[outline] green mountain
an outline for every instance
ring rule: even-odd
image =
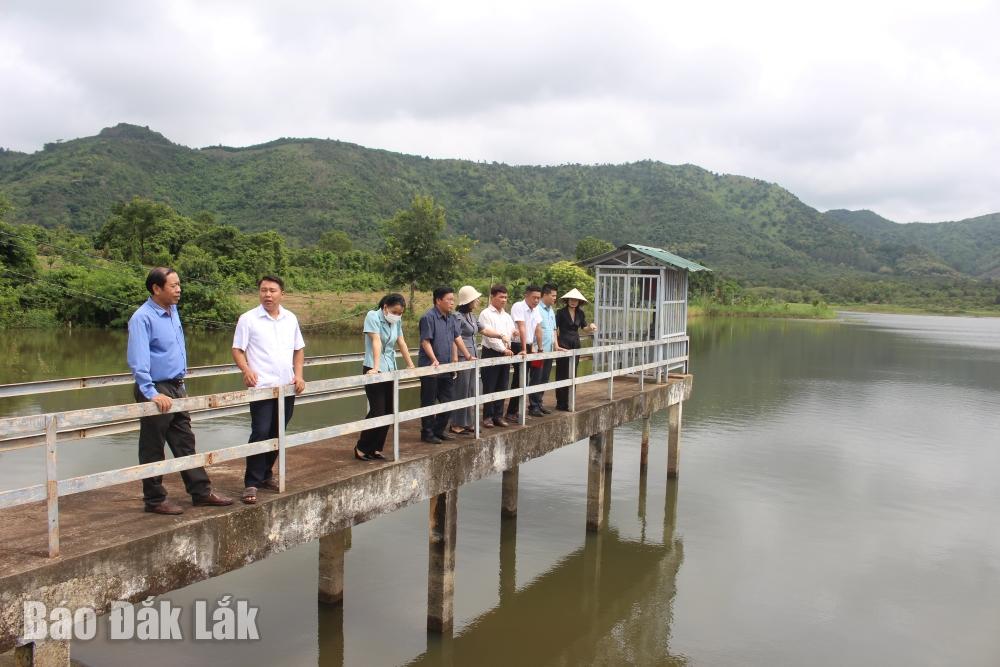
[[[953,222],[896,224],[870,211],[832,210],[823,214],[830,219],[837,221],[883,246],[906,246],[931,255],[952,269],[967,275],[983,278],[1000,278],[1000,213]]]
[[[631,242],[663,247],[752,282],[796,286],[846,274],[911,276],[996,275],[999,263],[1000,215],[944,225],[896,225],[866,212],[816,211],[779,186],[756,179],[713,173],[693,165],[671,165],[650,161],[619,165],[516,166],[456,160],[438,160],[366,148],[345,142],[314,139],[282,139],[244,149],[219,146],[196,149],[180,146],[148,128],[122,124],[91,137],[49,144],[34,155],[0,150],[0,188],[14,203],[13,221],[94,231],[106,220],[113,204],[137,195],[163,201],[187,216],[207,209],[221,221],[248,231],[276,229],[293,242],[312,243],[326,230],[343,229],[360,248],[380,246],[378,223],[408,205],[414,194],[429,194],[446,207],[450,229],[477,239],[480,258],[550,261],[560,255],[571,256],[578,239],[591,234],[617,244]]]

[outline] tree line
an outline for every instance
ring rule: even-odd
[[[137,197],[114,205],[105,223],[91,236],[60,227],[50,229],[35,225],[14,225],[4,221],[11,211],[10,203],[0,197],[0,328],[61,326],[122,327],[145,297],[144,274],[153,266],[172,266],[181,275],[184,292],[181,306],[187,327],[230,327],[242,310],[235,295],[253,291],[261,274],[282,275],[290,291],[356,292],[406,289],[412,298],[415,290],[429,290],[440,284],[472,283],[485,293],[491,282],[506,282],[514,294],[532,281],[550,281],[578,288],[593,297],[593,277],[569,260],[543,264],[496,260],[479,264],[470,260],[474,241],[464,236],[446,235],[446,210],[430,196],[417,195],[410,205],[379,225],[384,246],[377,252],[356,249],[348,235],[337,230],[324,233],[315,244],[293,246],[277,231],[244,232],[231,225],[219,224],[210,211],[185,217],[165,203]]]

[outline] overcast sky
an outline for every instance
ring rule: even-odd
[[[1000,210],[1000,2],[839,0],[835,2],[548,2],[354,1],[210,2],[0,0],[0,146],[30,152],[50,141],[88,136],[121,121],[147,125],[184,146],[248,145],[286,136],[332,138],[411,154],[524,164],[617,163],[650,159],[751,176],[779,183],[816,208],[868,208],[899,222],[951,220]]]

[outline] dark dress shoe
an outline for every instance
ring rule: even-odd
[[[565,406],[557,406],[556,410],[568,412],[570,411],[569,407]]]
[[[537,409],[530,409],[527,414],[530,416],[535,417],[542,417],[546,416],[544,414],[541,410]]]
[[[510,426],[509,422],[502,418],[494,418],[492,423],[496,426],[501,427],[506,427]]]
[[[145,505],[145,511],[147,512],[166,515],[178,515],[183,514],[184,510],[179,504],[167,500],[155,505]]]
[[[279,492],[279,486],[277,481],[272,478],[270,478],[258,484],[256,488],[269,491],[276,493]]]
[[[421,437],[421,441],[430,444],[441,444],[442,440],[438,437],[434,435],[425,435]]]
[[[487,429],[492,428],[494,427],[494,423],[491,419],[487,419],[483,421],[482,426]]]
[[[207,495],[195,498],[193,498],[193,505],[198,506],[228,506],[233,504],[233,499],[212,492]]]
[[[435,437],[442,441],[454,440],[456,436],[446,433],[435,433]]]
[[[552,414],[552,410],[549,409],[544,407],[540,407],[539,409],[543,414],[547,415]]]

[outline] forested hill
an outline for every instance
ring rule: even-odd
[[[343,229],[360,247],[377,248],[380,243],[378,223],[409,204],[414,194],[429,194],[446,207],[450,229],[477,239],[479,256],[541,262],[572,255],[578,238],[589,235],[618,243],[633,242],[663,247],[750,281],[777,284],[811,282],[850,271],[879,275],[994,275],[998,270],[999,215],[936,228],[867,220],[864,212],[817,212],[781,187],[752,178],[715,174],[693,165],[678,166],[649,161],[618,165],[536,167],[421,158],[331,140],[282,139],[246,148],[213,147],[193,149],[176,144],[150,129],[123,124],[101,131],[97,136],[50,144],[35,154],[0,151],[0,189],[14,204],[13,220],[93,232],[106,220],[113,204],[139,195],[166,202],[185,215],[211,210],[220,221],[251,231],[275,229],[293,241],[313,242],[326,230]]]
[[[956,222],[896,224],[870,211],[831,210],[825,213],[827,218],[841,223],[883,246],[910,246],[927,250],[949,266],[962,273],[980,278],[1000,278],[1000,212]]]

